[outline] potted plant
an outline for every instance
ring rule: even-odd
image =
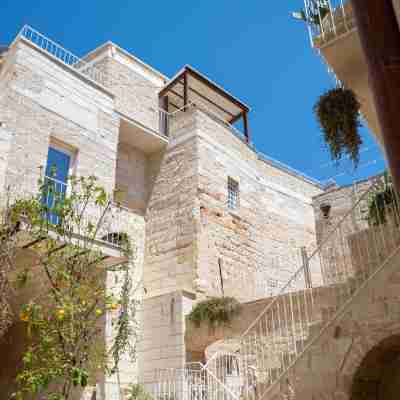
[[[240,304],[234,297],[212,297],[208,299],[200,302],[192,310],[188,317],[189,321],[193,322],[198,327],[203,322],[207,321],[210,326],[227,325],[240,311]]]
[[[345,155],[353,162],[354,168],[357,168],[359,161],[360,148],[363,142],[359,130],[361,126],[360,104],[354,92],[350,89],[342,87],[338,87],[327,91],[327,92],[321,95],[314,107],[314,112],[322,131],[324,140],[328,147],[332,158],[335,162],[339,162]]]

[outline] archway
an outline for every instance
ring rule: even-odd
[[[398,400],[400,391],[400,335],[396,335],[388,338],[382,341],[368,352],[359,367],[354,377],[351,396],[351,400]]]

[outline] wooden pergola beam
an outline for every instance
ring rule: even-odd
[[[241,109],[246,112],[250,111],[248,107],[239,101],[219,87],[214,84],[212,84],[209,80],[199,73],[188,66],[186,66],[187,73],[188,73],[207,86],[211,89],[215,91],[220,95],[226,99],[234,104]]]
[[[187,72],[185,71],[183,75],[183,105],[185,113],[187,111],[188,97],[188,83]]]
[[[207,98],[196,90],[192,88],[191,89],[189,85],[188,90],[190,92],[192,92],[198,96],[205,101],[209,102],[211,104],[222,112],[233,118],[231,119],[238,118],[238,120],[241,116],[241,114],[234,115],[227,110],[226,110],[214,102]],[[169,91],[174,94],[176,96],[183,100],[183,96],[172,89]],[[181,84],[181,81],[177,83]]]
[[[248,114],[249,113],[245,112],[243,113],[242,114],[243,118],[244,136],[245,134],[246,143],[250,143],[250,134],[248,124]]]
[[[225,121],[232,124],[242,118],[243,122],[244,135],[247,143],[250,143],[250,136],[248,124],[248,116],[249,108],[231,95],[204,76],[189,66],[185,66],[183,70],[169,83],[159,92],[160,108],[165,110],[168,106],[163,102],[167,101],[178,110],[179,108],[169,100],[164,99],[168,93],[171,93],[179,98],[183,100],[183,109],[186,110],[190,100],[189,97],[190,91],[203,100],[206,101],[216,109],[230,117],[230,119],[227,118]],[[215,102],[195,89],[190,87],[188,81],[189,76],[206,86],[206,87],[237,107],[241,110],[237,115],[225,109]],[[174,88],[178,84],[183,86],[183,95],[177,92]]]
[[[169,90],[174,87],[179,80],[182,79],[182,74],[180,74],[162,89],[159,93],[159,97],[164,97],[165,94],[168,93]]]

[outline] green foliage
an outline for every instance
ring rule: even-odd
[[[368,212],[367,219],[370,226],[377,226],[386,223],[389,215],[395,214],[399,215],[399,210],[398,195],[395,190],[391,177],[388,172],[385,172],[383,178],[379,181],[375,191],[370,196],[368,199]]]
[[[314,107],[314,112],[321,128],[323,133],[324,140],[330,151],[331,156],[334,161],[339,162],[343,156],[348,156],[353,162],[355,169],[358,165],[359,161],[359,151],[362,144],[359,128],[362,127],[360,113],[360,104],[352,90],[339,87],[328,91],[321,96]]]
[[[191,312],[187,318],[197,326],[199,326],[202,322],[207,321],[212,326],[224,324],[228,324],[232,319],[235,316],[240,312],[240,303],[235,298],[229,297],[214,297],[198,303]]]
[[[14,278],[11,283],[16,291],[38,282],[32,280],[37,276],[43,277],[45,289],[21,308],[19,319],[26,325],[27,337],[22,367],[17,375],[18,390],[13,396],[21,399],[45,395],[48,400],[68,400],[74,387],[86,387],[98,372],[111,373],[116,370],[122,353],[129,352],[134,358],[135,348],[132,339],[136,332],[136,301],[131,300],[133,292],[132,272],[128,265],[134,258],[134,249],[126,232],[118,232],[118,236],[122,254],[126,256],[126,262],[112,270],[122,278],[120,293],[109,292],[105,285],[107,271],[99,264],[103,257],[95,243],[111,211],[111,200],[94,176],[86,178],[69,177],[69,191],[61,194],[51,180],[41,180],[39,194],[27,199],[17,199],[10,207],[7,224],[0,225],[0,232],[6,232],[8,226],[22,225],[21,233],[33,243],[31,247],[39,258],[34,271],[34,266],[24,265],[21,270],[15,271]],[[111,349],[106,349],[104,340],[106,312],[112,314],[116,330]],[[45,200],[50,194],[54,200],[51,205]],[[112,359],[113,365],[112,371],[109,366]]]
[[[310,0],[310,3],[306,13],[305,9],[301,9],[298,13],[295,13],[298,19],[300,19],[309,24],[320,28],[321,23],[328,14],[329,12],[329,3],[325,0]]]
[[[133,384],[129,389],[127,396],[127,400],[153,400],[152,396],[149,394],[141,384]]]
[[[11,290],[9,283],[8,275],[12,269],[15,261],[18,247],[16,237],[19,227],[13,220],[12,222],[9,208],[7,206],[0,214],[0,338],[8,329],[11,325],[13,320],[13,314],[9,302],[9,298]]]

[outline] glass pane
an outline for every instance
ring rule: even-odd
[[[50,223],[55,224],[59,224],[59,216],[54,212],[50,211],[55,208],[59,202],[63,201],[65,197],[67,186],[67,181],[70,162],[70,156],[62,151],[49,147],[46,169],[46,175],[44,181],[43,202],[49,209],[47,217]]]

